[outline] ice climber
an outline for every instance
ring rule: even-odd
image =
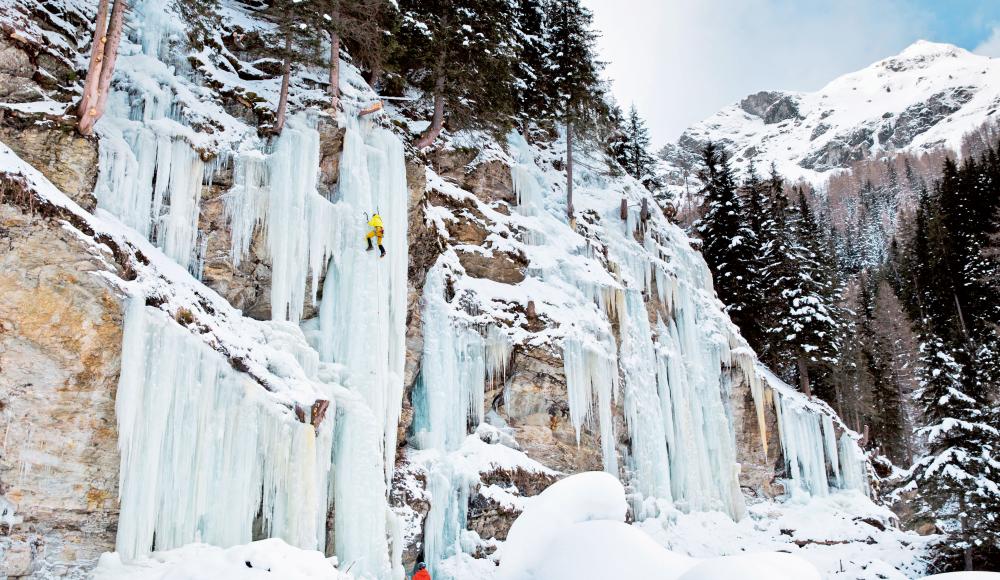
[[[426,568],[426,564],[422,562],[417,564],[416,569],[417,571],[413,574],[412,580],[431,580],[431,577],[429,573]]]
[[[375,213],[367,224],[373,229],[366,235],[367,243],[367,251],[373,251],[372,238],[376,237],[379,250],[382,258],[386,255],[386,251],[382,243],[384,235],[383,222],[379,214]]]

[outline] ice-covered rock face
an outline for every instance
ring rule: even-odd
[[[883,153],[907,151],[918,152],[945,146],[959,151],[963,135],[991,119],[1000,119],[1000,61],[976,55],[955,46],[919,41],[898,55],[872,64],[867,68],[841,77],[812,93],[758,92],[687,129],[675,146],[665,148],[665,166],[673,193],[685,192],[684,171],[697,161],[700,150],[708,140],[724,145],[738,169],[745,170],[752,159],[764,169],[773,161],[781,174],[792,181],[803,178],[819,185],[832,172],[849,167],[852,163]],[[689,182],[697,175],[687,169]],[[687,190],[697,191],[699,187],[688,184]]]
[[[531,457],[569,473],[598,467],[627,484],[630,514],[637,520],[656,519],[669,508],[690,512],[716,510],[737,521],[746,516],[741,484],[767,496],[785,490],[798,495],[825,495],[838,488],[866,489],[864,461],[853,437],[828,407],[810,402],[755,365],[754,356],[716,301],[708,268],[681,231],[656,211],[644,222],[639,211],[651,194],[628,178],[609,178],[590,168],[602,162],[584,150],[576,193],[579,218],[576,230],[565,222],[564,176],[554,166],[563,143],[529,145],[521,135],[511,134],[505,147],[473,135],[455,135],[456,142],[477,144],[476,156],[454,147],[465,161],[452,159],[446,146],[436,167],[463,167],[445,177],[428,167],[425,218],[439,233],[442,250],[424,285],[422,316],[424,337],[421,373],[409,397],[415,407],[407,458],[423,468],[430,492],[430,509],[422,523],[430,565],[436,578],[462,578],[468,559],[491,546],[463,529],[497,531],[518,509],[524,491],[516,485],[488,486],[483,474],[468,470],[468,456],[457,446],[485,419],[513,439],[495,444],[517,446]],[[490,263],[506,252],[522,255],[526,265],[523,278],[511,280],[470,270],[460,256],[472,251]],[[467,176],[488,173],[476,164],[495,164],[500,160],[509,167],[514,198]],[[788,477],[783,486],[771,485],[777,473]]]

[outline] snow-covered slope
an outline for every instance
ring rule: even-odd
[[[772,161],[786,178],[821,182],[834,171],[849,167],[851,163],[887,152],[920,152],[945,146],[958,151],[963,136],[989,120],[1000,119],[1000,60],[981,56],[952,45],[918,41],[896,56],[881,60],[862,70],[839,77],[816,92],[765,91],[753,94],[687,129],[676,144],[667,145],[665,164],[673,192],[684,192],[684,168],[688,168],[689,188],[697,167],[700,149],[708,140],[723,144],[739,168],[744,170],[752,159],[764,171]]]

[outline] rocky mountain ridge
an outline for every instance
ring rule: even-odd
[[[724,146],[738,169],[745,172],[752,160],[763,173],[773,161],[781,175],[792,181],[803,179],[818,186],[836,172],[849,168],[853,162],[901,152],[919,153],[945,147],[960,152],[963,136],[1000,117],[1000,59],[977,55],[953,45],[918,41],[897,55],[879,61],[866,68],[841,76],[815,92],[763,91],[750,95],[687,129],[675,144],[666,145],[661,154],[671,193],[679,195],[697,191],[697,173],[701,149],[709,140]]]

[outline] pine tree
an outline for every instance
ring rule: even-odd
[[[782,240],[778,251],[781,261],[777,268],[776,290],[781,294],[777,310],[779,316],[774,326],[769,330],[782,345],[779,350],[790,355],[796,366],[795,371],[801,390],[809,396],[813,395],[813,379],[809,373],[828,371],[836,362],[839,345],[839,316],[836,305],[839,289],[832,277],[832,266],[827,259],[831,252],[825,245],[803,191],[797,191],[798,203],[793,209],[781,193],[777,194],[775,211],[784,214],[780,226]],[[836,399],[830,389],[822,388],[818,394],[829,401]]]
[[[329,37],[330,47],[328,70],[328,89],[333,109],[339,105],[340,56],[342,45],[348,46],[351,53],[357,60],[357,64],[373,71],[382,68],[385,55],[383,46],[384,42],[383,13],[393,10],[393,4],[387,0],[312,0]]]
[[[962,566],[968,569],[1000,556],[1000,523],[993,508],[1000,499],[1000,438],[995,387],[1000,378],[996,293],[988,285],[990,263],[983,249],[988,245],[992,226],[990,217],[1000,201],[997,191],[995,154],[987,150],[979,159],[969,157],[961,167],[948,158],[932,190],[921,195],[911,239],[907,244],[903,271],[910,275],[905,289],[910,311],[919,316],[922,338],[920,374],[924,424],[918,432],[926,439],[928,452],[914,463],[911,478],[920,499],[930,507],[952,539],[942,547],[946,557],[953,548],[961,552]]]
[[[752,161],[741,191],[748,227],[746,238],[748,264],[746,286],[746,301],[739,326],[744,337],[763,360],[768,358],[772,350],[766,331],[773,319],[770,309],[774,278],[774,268],[776,263],[775,250],[778,239],[775,220],[771,213],[770,193],[774,187],[783,188],[783,180],[772,165],[770,180],[766,181],[761,180]]]
[[[268,10],[271,18],[277,26],[277,32],[281,49],[276,51],[282,61],[282,78],[279,96],[279,101],[272,130],[276,134],[280,134],[286,121],[290,90],[291,74],[295,64],[317,64],[321,62],[319,51],[321,30],[314,25],[321,20],[318,3],[314,0],[272,0]]]
[[[573,202],[573,160],[574,138],[593,130],[601,124],[607,112],[599,76],[601,66],[595,58],[596,35],[591,28],[592,18],[590,11],[581,5],[579,0],[550,0],[546,9],[545,62],[545,88],[555,113],[555,118],[565,127],[566,145],[567,198],[567,217],[571,224],[575,224],[575,212]]]
[[[734,176],[727,155],[710,141],[703,150],[703,167],[699,176],[703,183],[704,210],[702,218],[695,225],[695,230],[702,239],[702,253],[713,275],[716,291],[734,323],[742,328],[751,321],[744,315],[750,312],[752,295],[750,283],[754,268],[752,250],[749,242],[753,236],[742,200],[738,194]]]
[[[615,148],[615,156],[618,162],[628,174],[641,182],[650,192],[655,192],[662,188],[662,182],[660,177],[657,173],[657,160],[649,151],[650,140],[645,123],[639,115],[634,104],[630,109],[627,118],[617,121],[620,123],[617,133],[620,137],[619,146]]]
[[[609,133],[606,140],[605,152],[609,175],[616,177],[623,175],[625,173],[622,161],[625,157],[627,145],[627,138],[624,131],[625,120],[619,105],[615,104],[609,107],[608,117]]]
[[[515,80],[512,64],[516,56],[517,43],[511,25],[517,13],[511,0],[401,0],[399,4],[402,21],[401,33],[405,50],[404,63],[409,81],[433,96],[433,111],[430,124],[415,144],[418,149],[431,145],[444,128],[446,111],[450,122],[460,127],[480,125],[502,130],[513,126],[515,103]]]
[[[998,551],[996,542],[1000,528],[996,507],[1000,501],[1000,451],[997,447],[998,431],[990,422],[995,419],[985,401],[968,393],[965,387],[970,371],[958,361],[968,359],[968,353],[947,345],[944,339],[928,331],[921,346],[921,386],[920,399],[923,405],[924,425],[918,432],[925,439],[928,452],[914,464],[909,480],[937,519],[954,522],[954,527],[945,524],[946,531],[952,531],[953,540],[944,549],[961,552],[965,570],[974,569],[977,549],[995,555]]]
[[[517,105],[517,113],[523,133],[527,139],[529,133],[528,128],[531,122],[537,122],[546,118],[550,111],[552,104],[544,85],[545,79],[545,9],[543,0],[518,0],[516,13],[518,48],[518,55],[515,61],[515,84]]]
[[[872,407],[870,440],[873,446],[881,449],[883,453],[895,460],[899,460],[905,456],[906,440],[902,393],[896,371],[893,350],[886,337],[880,334],[877,327],[878,314],[876,307],[880,290],[880,282],[877,274],[861,278],[859,339],[865,372],[870,386]]]

